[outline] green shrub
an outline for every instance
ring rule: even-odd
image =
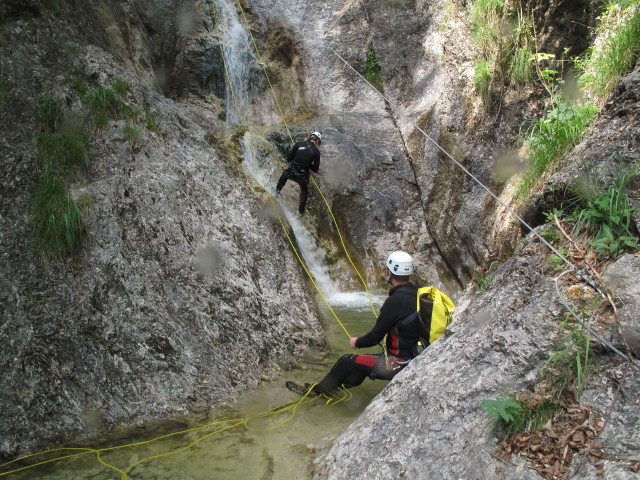
[[[380,92],[382,93],[383,91],[381,76],[381,67],[378,60],[373,47],[370,47],[369,51],[368,51],[364,66],[361,73],[366,80]]]
[[[585,231],[596,238],[590,240],[591,244],[598,253],[603,253],[614,259],[626,251],[638,251],[638,242],[631,231],[632,220],[631,216],[635,209],[630,206],[629,199],[626,190],[628,184],[638,173],[636,169],[626,174],[619,168],[615,183],[607,188],[600,185],[599,176],[590,173],[581,181],[575,182],[571,189],[577,197],[577,205],[571,218],[575,220],[574,233]]]

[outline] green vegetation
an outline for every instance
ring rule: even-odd
[[[476,93],[478,95],[484,98],[488,95],[491,78],[491,74],[487,60],[480,60],[476,65],[474,71],[474,76],[473,81]]]
[[[598,98],[605,98],[615,87],[620,77],[628,73],[637,61],[640,50],[640,10],[637,0],[626,4],[610,3],[605,13],[600,19],[600,25],[599,33],[604,33],[605,40],[596,48],[592,47],[578,64],[582,69],[581,84],[586,87]]]
[[[563,269],[564,269],[566,265],[564,261],[559,255],[551,254],[547,259],[546,265],[547,269],[551,270],[552,272],[557,273]],[[564,247],[559,247],[558,252],[565,258],[569,255]]]
[[[535,122],[526,134],[525,139],[530,161],[530,168],[524,176],[518,190],[518,195],[525,196],[548,174],[552,173],[557,161],[572,147],[576,145],[581,138],[585,129],[597,112],[597,106],[587,103],[575,103],[571,101],[560,91],[556,90],[551,100],[551,107],[541,119]]]
[[[570,315],[568,314],[563,320],[562,327],[566,334],[538,374],[538,381],[548,386],[550,395],[558,399],[568,391],[572,393],[578,402],[581,397],[588,368],[589,354],[589,334],[581,327],[576,327],[570,323]],[[582,308],[581,315],[584,321],[586,311]]]
[[[108,87],[100,86],[95,89],[90,91],[85,95],[85,99],[90,110],[96,128],[100,129],[105,127],[110,119],[115,118],[122,109],[122,103],[113,89]]]
[[[367,55],[364,66],[361,73],[366,80],[375,88],[382,93],[383,89],[381,77],[381,67],[374,50],[372,46],[370,46]]]
[[[584,179],[577,181],[571,189],[577,197],[574,211],[569,219],[575,222],[573,234],[585,233],[593,238],[589,240],[590,245],[599,253],[614,259],[626,251],[637,251],[639,247],[637,240],[631,231],[631,216],[635,209],[631,208],[626,191],[627,184],[639,173],[636,167],[626,174],[618,167],[618,174],[613,185],[608,187],[604,186],[598,176],[594,174],[589,175]]]
[[[530,169],[524,176],[518,190],[518,197],[525,197],[552,172],[558,160],[571,148],[579,142],[585,130],[598,111],[598,105],[609,95],[621,76],[629,72],[636,62],[640,51],[640,10],[637,0],[623,4],[611,3],[600,20],[598,36],[605,39],[589,50],[582,58],[574,59],[579,75],[577,84],[589,93],[590,97],[577,100],[562,91],[565,82],[553,80],[558,72],[554,70],[539,70],[539,75],[551,94],[550,106],[543,118],[537,121],[526,133],[524,143],[529,153]],[[609,232],[603,231],[601,236],[606,237]]]
[[[557,209],[550,213],[545,213],[544,215],[548,224],[540,233],[541,236],[550,243],[553,244],[559,241],[561,237],[560,232],[553,224],[555,219],[555,216],[562,217],[563,212]]]
[[[159,128],[159,124],[153,115],[149,112],[145,113],[145,120],[147,129],[151,131],[157,131]]]
[[[140,138],[140,131],[128,123],[123,127],[123,133],[126,139],[134,146],[136,145]]]
[[[118,96],[123,97],[129,92],[130,88],[129,84],[125,81],[120,79],[116,79],[113,84],[113,90]]]
[[[533,77],[533,68],[536,58],[534,54],[533,19],[525,4],[517,0],[513,2],[506,2],[502,0],[475,0],[468,4],[468,15],[472,30],[473,40],[479,51],[479,59],[476,64],[474,78],[474,84],[477,95],[487,99],[491,85],[499,86],[513,84],[530,83]]]
[[[44,167],[37,186],[34,201],[35,213],[32,218],[36,239],[37,251],[46,259],[51,259],[74,253],[80,245],[86,232],[86,227],[80,211],[70,195],[65,182],[61,175],[74,173],[87,167],[89,138],[83,128],[70,121],[69,116],[58,96],[47,92],[42,98],[39,112],[36,119],[41,131],[36,135],[36,149],[38,158]]]
[[[82,78],[77,77],[79,78],[74,78],[73,82],[73,86],[77,93],[81,95],[82,96],[86,95],[88,91],[88,86],[86,81]]]
[[[491,282],[490,278],[482,274],[482,273],[477,272],[473,274],[473,276],[472,280],[476,283],[480,292],[485,292],[488,288]]]
[[[39,111],[36,118],[41,130],[42,131],[47,133],[54,132],[60,129],[64,123],[67,115],[59,97],[52,93],[48,92],[43,95],[41,99]]]
[[[46,163],[36,191],[34,203],[36,212],[32,220],[35,229],[37,250],[46,259],[52,259],[75,253],[80,245],[86,232],[86,227],[81,212],[69,194],[64,180],[54,173],[50,163]]]
[[[76,253],[86,234],[86,227],[82,214],[94,205],[96,198],[88,194],[82,195],[75,202],[68,190],[67,180],[76,178],[88,168],[91,137],[85,126],[88,111],[88,117],[96,128],[104,128],[110,120],[122,116],[135,121],[141,112],[122,101],[130,90],[129,83],[116,78],[111,87],[101,86],[89,89],[80,69],[76,67],[70,67],[68,72],[75,89],[85,101],[85,108],[73,114],[67,111],[61,98],[52,92],[44,93],[41,98],[40,107],[35,117],[38,132],[35,137],[37,163],[43,167],[34,197],[32,222],[39,254],[47,261]],[[134,148],[140,140],[141,131],[128,121],[123,128],[123,135]],[[145,118],[148,128],[157,128],[158,124],[151,114],[147,114]],[[69,54],[80,53],[79,47],[69,46]]]
[[[69,44],[67,47],[67,53],[71,56],[76,56],[80,54],[84,51],[83,47],[73,44]]]
[[[46,163],[50,163],[55,170],[67,173],[75,173],[86,168],[88,161],[89,136],[82,127],[73,125],[65,125],[61,130],[54,133],[39,133],[36,137],[36,146],[39,157]]]
[[[513,435],[517,433],[531,433],[536,431],[542,427],[555,413],[560,407],[559,403],[555,400],[536,396],[532,396],[527,393],[520,396],[509,395],[492,400],[483,400],[482,405],[486,412],[486,418],[493,419],[493,432],[508,435]]]

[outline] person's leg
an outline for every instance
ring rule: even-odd
[[[334,365],[328,374],[317,384],[316,388],[323,393],[329,393],[342,385],[349,388],[361,384],[367,376],[369,376],[379,355],[357,355],[345,354]]]
[[[285,170],[280,177],[277,183],[276,188],[276,194],[280,194],[279,193],[285,185],[288,179],[288,170]]]
[[[304,214],[307,200],[308,196],[308,185],[309,179],[308,178],[297,181],[300,186],[300,196],[298,212],[301,214]]]

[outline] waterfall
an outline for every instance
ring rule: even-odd
[[[216,17],[220,39],[226,61],[226,69],[230,80],[226,84],[226,121],[232,123],[241,123],[242,118],[246,119],[251,101],[261,90],[264,86],[264,76],[254,52],[251,37],[239,19],[233,3],[226,0],[215,0]]]
[[[291,227],[297,242],[297,246],[306,266],[320,290],[328,300],[339,294],[339,290],[329,275],[325,260],[325,252],[317,246],[315,240],[306,228],[300,218],[292,211],[281,197],[276,198],[283,215]],[[267,158],[257,155],[254,147],[260,140],[250,132],[246,132],[243,138],[244,165],[249,174],[266,190],[273,191],[275,184],[271,177],[275,176]],[[289,182],[288,188],[296,188],[294,182]],[[295,205],[297,209],[297,200]]]

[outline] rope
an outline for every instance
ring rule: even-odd
[[[334,406],[351,398],[351,393],[345,388],[340,389],[341,395],[335,395],[311,396],[315,384],[314,383],[300,400],[285,403],[251,417],[223,420],[159,436],[149,440],[100,449],[84,448],[61,448],[44,451],[20,457],[0,465],[1,468],[29,459],[58,452],[77,451],[80,452],[45,460],[4,472],[0,472],[0,477],[12,474],[39,466],[94,453],[99,463],[108,468],[120,474],[121,480],[126,480],[130,472],[137,466],[148,461],[181,453],[191,448],[204,440],[224,431],[243,426],[248,430],[256,432],[264,432],[273,430],[290,421],[295,415],[296,410],[299,406],[310,404],[322,398],[326,399],[325,406]],[[129,465],[124,470],[108,463],[102,458],[103,454],[112,451],[143,446],[179,435],[200,431],[215,426],[221,427],[204,435],[185,446],[172,451],[143,458]],[[289,413],[287,418],[266,429],[257,429],[250,426],[250,422],[284,413]]]
[[[546,240],[540,235],[512,209],[503,201],[497,196],[474,175],[460,163],[405,114],[399,109],[382,93],[378,90],[362,75],[331,47],[327,46],[326,48],[339,58],[342,62],[365,82],[392,107],[395,111],[399,111],[404,118],[421,133],[438,149],[465,173],[470,177],[501,205],[536,237],[544,244],[567,265],[571,269],[564,273],[574,272],[581,277],[591,286],[604,298],[607,298],[599,286],[597,281],[583,270],[574,265]],[[621,352],[581,321],[567,304],[560,292],[557,281],[563,274],[556,281],[556,289],[561,302],[570,313],[602,343],[624,359],[631,362],[638,368],[627,355]]]

